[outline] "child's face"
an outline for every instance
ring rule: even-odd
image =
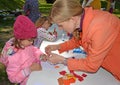
[[[21,40],[20,39],[20,44],[24,47],[26,47],[32,45],[34,41],[34,38],[29,39]]]
[[[43,25],[43,26],[47,31],[48,29],[51,25],[50,23],[47,22],[49,21],[45,21]]]

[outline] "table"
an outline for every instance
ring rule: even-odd
[[[62,71],[66,70],[64,71],[69,72],[66,66],[65,66],[61,64],[56,65],[60,67],[59,68],[55,68],[55,65],[52,65],[47,62],[41,62],[43,70],[42,68],[42,71],[36,71],[31,73],[27,82],[27,85],[59,85],[57,79],[61,77],[62,76],[58,73],[61,71]],[[84,78],[84,81],[81,81],[81,82],[77,80],[74,84],[70,84],[73,85],[120,85],[120,82],[114,78],[111,74],[102,68],[101,68],[95,73],[84,73],[86,74],[87,74],[87,77]],[[57,44],[63,42],[65,42],[60,39],[59,38],[56,42],[52,42],[44,41],[43,42],[41,45],[40,49],[44,52],[45,51],[44,48],[45,47],[50,44]],[[73,54],[70,50],[69,52],[65,52],[60,55],[64,55],[66,57],[75,55],[76,57],[78,54]],[[85,55],[83,54],[79,54],[80,58],[81,57],[85,57]],[[83,72],[79,72],[81,71],[77,72],[76,73],[80,75],[83,74]],[[55,53],[58,53],[56,50]]]

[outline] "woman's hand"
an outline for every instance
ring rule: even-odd
[[[64,57],[54,53],[51,53],[49,59],[48,57],[48,62],[53,63],[51,64],[55,64],[64,63],[62,62],[66,59]]]
[[[31,72],[33,71],[37,71],[42,70],[42,68],[40,64],[38,63],[33,63],[30,68]]]
[[[58,45],[47,45],[49,46],[45,47],[45,51],[47,55],[50,55],[52,50],[53,51],[60,49],[59,48],[61,47]]]

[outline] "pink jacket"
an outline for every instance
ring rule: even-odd
[[[80,41],[75,41],[75,39],[73,38],[69,41],[62,44],[60,44],[61,48],[59,51],[60,53],[67,50],[72,49],[81,45],[85,50],[87,53],[87,54],[86,58],[78,59],[80,60],[74,59],[68,59],[67,64],[68,62],[68,68],[71,70],[80,70],[90,72],[96,72],[100,67],[100,66],[104,68],[113,74],[116,78],[120,80],[120,65],[119,67],[120,59],[120,19],[116,17],[116,16],[104,11],[96,10],[91,9],[93,8],[85,8],[85,14],[83,22],[82,33],[82,40]]]
[[[1,56],[0,61],[6,66],[6,70],[8,75],[9,80],[13,83],[20,83],[22,85],[26,85],[27,78],[29,77],[30,71],[29,67],[33,64],[31,63],[40,63],[40,58],[39,58],[41,54],[43,54],[39,49],[33,46],[29,46],[24,49],[20,49],[17,51],[12,45],[13,39],[10,39],[6,44],[3,49],[2,54],[2,58]]]

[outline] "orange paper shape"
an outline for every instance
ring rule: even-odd
[[[59,85],[64,85],[63,80],[63,78],[61,76],[58,80]]]
[[[71,83],[75,83],[76,79],[73,75],[69,74],[67,74],[64,76],[59,78],[58,81],[59,85],[70,85]]]
[[[63,79],[63,83],[65,84],[62,85],[70,85],[71,83],[75,83],[75,79],[73,78],[69,78],[71,79]]]
[[[55,68],[59,68],[59,66],[55,66]]]

